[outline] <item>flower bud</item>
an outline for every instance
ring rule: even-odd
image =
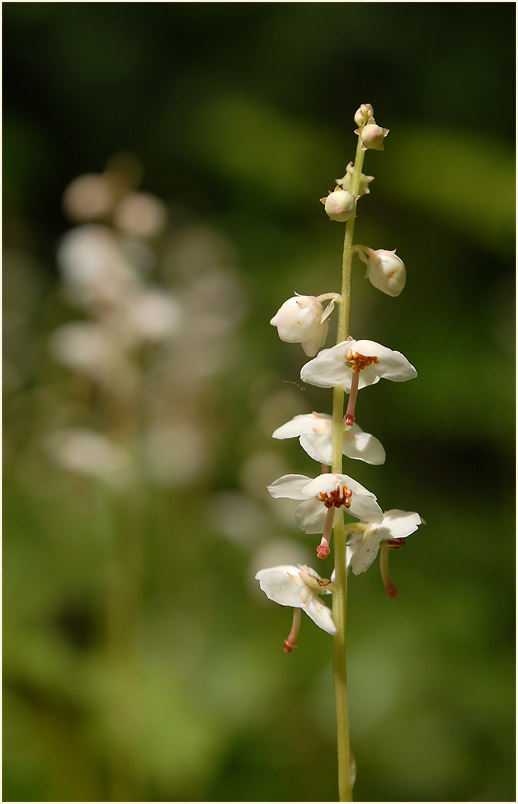
[[[367,124],[369,120],[373,117],[373,108],[371,104],[362,104],[355,113],[354,118],[356,123],[360,128]]]
[[[362,144],[362,150],[372,149],[377,150],[384,150],[383,141],[390,131],[379,126],[373,121],[363,128],[354,133],[359,133]]]
[[[352,179],[354,171],[354,166],[352,160],[347,166],[345,175],[341,178],[336,180],[336,184],[340,186],[342,189],[350,192],[352,184]],[[361,172],[358,193],[360,197],[370,193],[369,184],[374,180],[374,176],[368,176],[362,173]]]
[[[364,248],[368,255],[366,276],[374,287],[388,295],[394,297],[398,296],[404,288],[406,280],[406,271],[404,263],[400,258],[396,256],[395,251],[389,251],[380,249],[375,250]]]
[[[319,200],[325,205],[325,210],[330,219],[340,222],[344,222],[355,216],[356,199],[360,196],[354,196],[346,190],[341,189],[337,186],[334,191],[324,198]]]
[[[277,327],[280,340],[290,343],[300,343],[306,355],[312,357],[316,355],[326,339],[329,323],[327,319],[322,321],[324,312],[321,302],[314,296],[297,295],[285,301],[269,323]]]

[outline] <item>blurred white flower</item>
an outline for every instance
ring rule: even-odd
[[[107,227],[95,224],[78,227],[65,234],[58,249],[58,263],[63,275],[66,289],[72,300],[86,307],[95,303],[117,303],[126,293],[137,285],[138,278],[134,269],[125,257],[119,241]]]
[[[64,210],[71,220],[80,222],[98,219],[107,216],[112,210],[116,197],[113,184],[105,174],[88,174],[79,177],[72,181],[66,190],[63,199]]]
[[[133,388],[136,380],[134,367],[123,353],[119,342],[106,328],[99,324],[87,320],[64,325],[55,330],[50,339],[49,344],[50,351],[56,360],[71,369],[112,390],[125,392]]]
[[[158,342],[169,339],[180,330],[183,319],[182,311],[180,305],[172,295],[159,289],[151,289],[136,293],[128,300],[123,315],[124,326],[140,340],[152,342]]]
[[[162,231],[165,225],[167,216],[165,205],[157,198],[149,193],[133,192],[123,197],[117,206],[114,213],[114,222],[117,227],[133,236],[145,238],[154,237]]]
[[[174,424],[156,424],[145,433],[143,446],[147,464],[150,473],[154,480],[161,485],[183,488],[193,482],[199,473],[205,469],[210,454],[207,435],[200,422],[196,425],[185,421],[179,421]]]
[[[123,488],[129,481],[131,474],[131,458],[128,452],[97,432],[79,428],[59,431],[55,433],[46,440],[45,446],[50,457],[63,468],[75,473],[99,478],[115,488]]]

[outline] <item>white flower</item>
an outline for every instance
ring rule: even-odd
[[[401,353],[390,349],[370,340],[358,340],[350,339],[322,351],[312,360],[303,366],[300,374],[302,381],[321,387],[330,387],[341,386],[346,393],[350,393],[354,374],[359,373],[359,388],[374,384],[383,378],[399,382],[409,380],[417,376],[416,370]]]
[[[332,416],[314,412],[310,414],[298,415],[274,431],[273,438],[280,439],[299,437],[300,444],[310,457],[322,464],[331,465],[332,461]],[[344,424],[343,433],[342,453],[352,459],[362,460],[369,464],[378,465],[385,463],[385,451],[380,441],[370,434],[364,432],[355,422],[351,427]]]
[[[322,579],[312,568],[305,566],[283,565],[258,571],[255,577],[259,582],[261,588],[269,599],[281,605],[301,609],[322,629],[333,636],[338,631],[333,621],[331,610],[320,601],[318,594],[331,594],[331,581]]]
[[[326,340],[329,323],[327,319],[333,307],[333,301],[324,312],[320,297],[297,295],[285,301],[269,323],[277,327],[280,340],[290,343],[300,343],[306,355],[311,356],[315,355]],[[326,298],[337,294],[325,294]]]
[[[395,250],[386,250],[382,249],[374,250],[366,246],[356,245],[353,250],[358,253],[359,257],[367,266],[365,277],[366,276],[373,286],[389,296],[395,297],[399,296],[405,286],[406,280],[406,270],[403,261],[396,255]]]
[[[338,473],[324,473],[313,479],[303,475],[291,474],[282,476],[267,487],[269,492],[273,498],[285,498],[303,501],[296,507],[295,518],[297,526],[306,534],[323,533],[329,509],[334,508],[338,509],[344,507],[348,513],[357,518],[372,522],[382,522],[383,514],[375,496],[355,480],[346,475]]]
[[[365,525],[362,535],[355,536],[348,542],[347,561],[356,575],[364,572],[370,567],[377,555],[382,542],[386,541],[390,542],[394,540],[400,540],[404,539],[417,530],[422,521],[421,517],[415,512],[408,512],[397,509],[393,509],[384,513],[382,521],[378,522],[360,523]],[[393,547],[401,547],[401,542],[395,541]]]

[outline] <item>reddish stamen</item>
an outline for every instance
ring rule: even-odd
[[[387,595],[392,599],[396,598],[399,594],[397,587],[395,586],[390,577],[388,567],[389,546],[386,542],[382,542],[380,546],[380,566],[381,574]]]
[[[339,486],[336,490],[326,493],[321,492],[318,497],[324,504],[328,508],[334,507],[338,508],[342,506],[349,508],[351,504],[352,491],[350,490],[344,484],[343,488]]]
[[[330,552],[330,541],[332,529],[334,521],[334,506],[327,506],[328,510],[320,545],[317,548],[317,558],[326,559]]]
[[[348,404],[343,424],[351,426],[354,422],[355,418],[355,410],[359,384],[359,372],[354,372],[352,378],[351,387]]]
[[[375,356],[366,356],[352,350],[349,350],[346,355],[346,361],[351,363],[351,368],[353,372],[358,373],[373,363],[379,363],[379,357]]]
[[[300,608],[293,608],[293,616],[292,627],[289,635],[284,641],[284,652],[289,653],[296,647],[296,642],[300,628],[301,616],[301,612]]]

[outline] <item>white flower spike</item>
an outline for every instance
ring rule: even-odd
[[[298,294],[284,302],[269,323],[277,327],[280,340],[290,343],[300,343],[306,355],[310,357],[316,355],[326,339],[329,325],[328,317],[332,311],[335,300],[340,298],[339,294],[329,293],[317,297],[300,295]],[[331,299],[331,303],[324,312],[322,301]]]
[[[332,416],[314,412],[309,414],[298,415],[275,430],[272,438],[281,439],[299,437],[300,444],[309,456],[320,463],[326,465],[332,465]],[[370,434],[364,432],[355,422],[352,426],[344,424],[342,453],[347,457],[374,465],[379,465],[385,462],[385,451],[380,441]]]
[[[337,632],[330,609],[319,600],[319,594],[330,594],[332,590],[332,582],[323,578],[307,565],[303,566],[282,565],[276,567],[259,570],[255,577],[259,581],[260,587],[265,593],[269,599],[281,605],[294,608],[293,626],[289,636],[284,642],[284,652],[290,652],[296,645],[296,640],[300,626],[300,609],[304,611],[320,628],[334,636]]]

